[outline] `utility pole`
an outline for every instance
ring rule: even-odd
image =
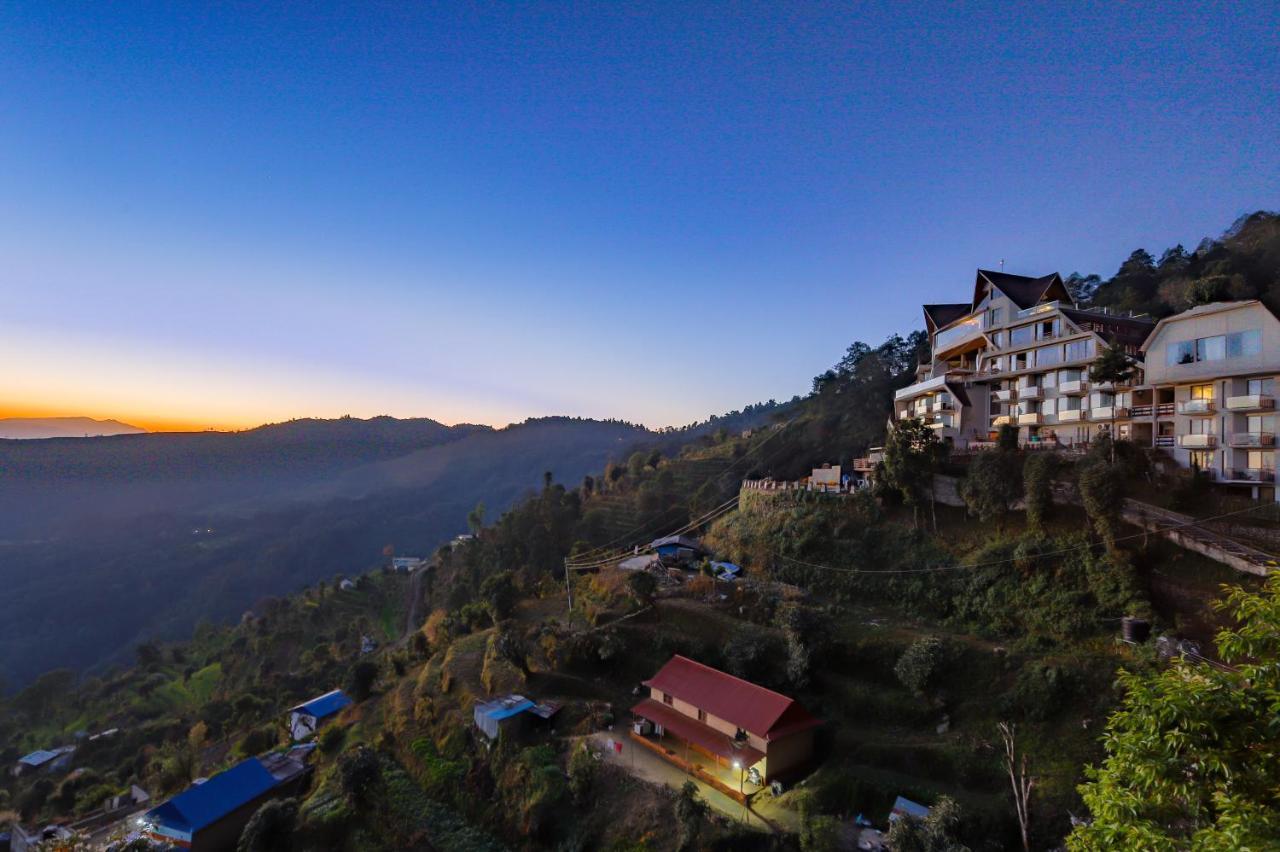
[[[567,557],[564,562],[564,573],[565,577],[566,593],[568,600],[568,612],[571,617],[572,611],[572,597],[570,579],[570,570]]]

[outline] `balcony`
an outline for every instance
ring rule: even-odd
[[[1171,448],[1175,446],[1176,440],[1174,435],[1158,435],[1154,437],[1153,445],[1158,448]]]
[[[1100,391],[1113,392],[1131,389],[1132,385],[1132,381],[1125,381],[1123,382],[1097,382],[1093,383],[1093,388]]]
[[[898,419],[903,421],[911,419],[916,416],[914,412],[910,409],[904,409],[898,413]]]
[[[1089,416],[1091,420],[1098,421],[1110,421],[1114,419],[1126,419],[1129,415],[1129,409],[1124,406],[1107,406],[1095,407],[1090,410]]]
[[[1040,399],[1042,394],[1042,388],[1038,386],[1027,386],[1018,388],[1018,398],[1021,400],[1031,400]]]
[[[955,418],[950,414],[937,414],[932,419],[926,420],[926,424],[929,428],[938,429],[943,429],[952,428],[956,426]]]
[[[1130,416],[1134,418],[1149,418],[1153,412],[1153,405],[1135,405],[1130,408]]]
[[[985,339],[981,325],[981,316],[973,315],[959,321],[948,328],[936,334],[934,340],[934,358],[942,359],[961,350],[967,346],[978,344]]]
[[[1211,399],[1190,399],[1177,402],[1177,413],[1181,415],[1190,416],[1201,416],[1214,414],[1216,411],[1215,401]]]
[[[1010,389],[997,389],[993,395],[996,400],[1002,402],[1009,402],[1013,400],[1014,395],[1014,391]]]
[[[1228,397],[1226,401],[1226,410],[1236,412],[1244,412],[1270,410],[1275,409],[1275,398],[1270,396],[1257,394]]]
[[[1265,432],[1237,432],[1230,435],[1230,446],[1236,448],[1268,448],[1275,446],[1275,437],[1273,433]]]
[[[1175,413],[1175,405],[1172,403],[1160,403],[1155,405],[1155,413],[1157,417],[1166,416],[1173,416]]]
[[[1230,481],[1251,483],[1268,482],[1275,482],[1275,471],[1272,469],[1238,469],[1230,472],[1228,475]]]
[[[1059,423],[1076,422],[1083,421],[1086,413],[1086,409],[1063,409],[1058,411],[1057,418]]]
[[[1018,415],[1017,420],[1018,425],[1040,425],[1043,421],[1041,413],[1027,413]]]
[[[1083,380],[1073,380],[1069,381],[1063,381],[1059,383],[1058,390],[1060,394],[1069,396],[1082,395],[1087,392],[1087,383]]]
[[[1213,434],[1184,434],[1178,436],[1178,446],[1187,449],[1210,449],[1217,447],[1217,436]]]
[[[1000,427],[1006,425],[1013,425],[1017,421],[1015,417],[1008,415],[999,415],[994,418],[992,422],[993,427]]]

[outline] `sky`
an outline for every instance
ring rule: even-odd
[[[976,268],[1110,275],[1132,250],[1196,244],[1251,210],[1280,208],[1280,8],[1275,4],[729,4],[137,3],[0,5],[0,416],[110,416],[153,429],[240,428],[297,417],[386,414],[498,425],[553,413],[622,418],[655,426],[683,424],[761,400],[791,398],[856,340],[876,341],[920,327],[920,303],[967,299]]]

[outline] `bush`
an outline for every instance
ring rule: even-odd
[[[592,790],[598,771],[598,764],[585,742],[579,742],[571,754],[568,767],[569,783],[569,788],[574,801],[580,805],[586,803],[590,798]]]
[[[895,673],[902,684],[916,694],[923,695],[936,681],[939,671],[950,656],[948,646],[939,637],[926,637],[916,641],[906,649],[895,666]]]
[[[364,746],[360,746],[355,749],[344,753],[339,760],[338,768],[341,786],[345,796],[354,804],[365,804],[373,800],[374,795],[380,785],[382,774],[381,762],[374,751]]]
[[[252,730],[241,739],[237,747],[241,755],[250,756],[260,754],[273,748],[279,741],[279,735],[276,729],[270,726],[264,726]]]
[[[367,660],[362,660],[353,667],[349,682],[349,690],[353,699],[358,702],[366,700],[371,694],[373,685],[379,674],[378,666],[374,662]]]
[[[1031,530],[1043,534],[1045,522],[1052,511],[1053,502],[1052,483],[1057,467],[1057,457],[1055,453],[1047,452],[1031,453],[1023,466],[1024,502],[1027,523]]]
[[[335,724],[326,728],[321,735],[319,739],[319,749],[326,754],[333,754],[339,752],[345,740],[346,732],[344,728]]]
[[[287,798],[268,801],[255,812],[243,829],[237,847],[237,852],[289,852],[293,847],[292,841],[296,827],[299,805],[296,798]]]

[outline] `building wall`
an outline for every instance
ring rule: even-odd
[[[1246,375],[1257,372],[1277,373],[1277,358],[1280,353],[1280,323],[1261,303],[1247,303],[1241,306],[1204,315],[1167,319],[1146,344],[1146,382],[1153,385],[1186,383],[1228,376]],[[1261,331],[1261,350],[1257,356],[1175,365],[1167,364],[1167,346],[1180,342],[1244,331],[1255,329]]]
[[[702,723],[724,734],[730,739],[734,738],[738,729],[736,725],[711,714],[707,713]],[[698,722],[698,707],[675,696],[671,696],[672,700],[671,706],[680,713]],[[763,753],[767,751],[768,745],[764,739],[757,734],[747,731],[749,745]],[[665,694],[660,690],[651,688],[651,696],[654,700],[665,703],[664,698]]]
[[[769,742],[764,763],[765,767],[763,773],[767,780],[786,775],[796,770],[804,768],[812,762],[815,730],[810,729]]]

